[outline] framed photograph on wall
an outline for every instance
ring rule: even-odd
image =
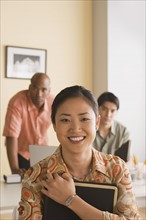
[[[47,51],[46,49],[28,48],[24,47],[6,46],[6,78],[13,78],[26,79],[30,79],[33,75],[33,74],[37,72],[41,72],[46,73],[46,65],[47,55]]]

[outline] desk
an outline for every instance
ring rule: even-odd
[[[15,184],[7,184],[3,182],[5,181],[0,181],[0,191],[1,189],[0,198],[0,212],[1,216],[3,214],[12,213],[15,207],[18,206],[19,202],[20,202],[21,188],[21,183]]]
[[[146,179],[140,179],[142,180],[137,180],[132,182],[133,184],[133,188],[137,202],[137,204],[138,208],[145,207],[146,207]]]

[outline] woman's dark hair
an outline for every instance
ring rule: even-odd
[[[104,103],[108,101],[108,102],[112,102],[113,103],[117,106],[117,110],[118,110],[120,105],[118,97],[113,94],[114,93],[109,92],[105,92],[103,93],[99,96],[97,100],[98,104],[99,107],[104,104]]]
[[[74,86],[67,87],[59,92],[55,98],[53,102],[52,107],[51,119],[53,124],[55,124],[55,119],[56,113],[58,109],[58,108],[62,103],[68,99],[76,97],[82,97],[88,102],[90,106],[92,106],[94,112],[97,118],[98,112],[98,106],[97,101],[93,94],[88,90],[85,88],[81,86],[76,85]]]

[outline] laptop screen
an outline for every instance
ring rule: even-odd
[[[49,146],[33,145],[29,145],[30,159],[30,164],[31,166],[43,159],[51,155],[56,151],[57,147],[58,146]]]

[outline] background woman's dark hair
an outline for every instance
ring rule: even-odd
[[[118,110],[120,105],[118,97],[113,94],[114,93],[109,92],[105,92],[103,93],[99,96],[97,100],[98,104],[99,107],[105,103],[103,102],[107,102],[106,101],[114,103],[117,107],[117,111]]]
[[[76,85],[74,86],[67,87],[59,92],[56,96],[53,102],[52,107],[51,119],[53,124],[55,124],[55,119],[56,113],[58,109],[59,106],[65,101],[70,98],[79,97],[83,97],[89,104],[93,109],[94,112],[97,118],[98,112],[98,106],[97,101],[94,95],[90,91],[85,88],[81,86]]]

